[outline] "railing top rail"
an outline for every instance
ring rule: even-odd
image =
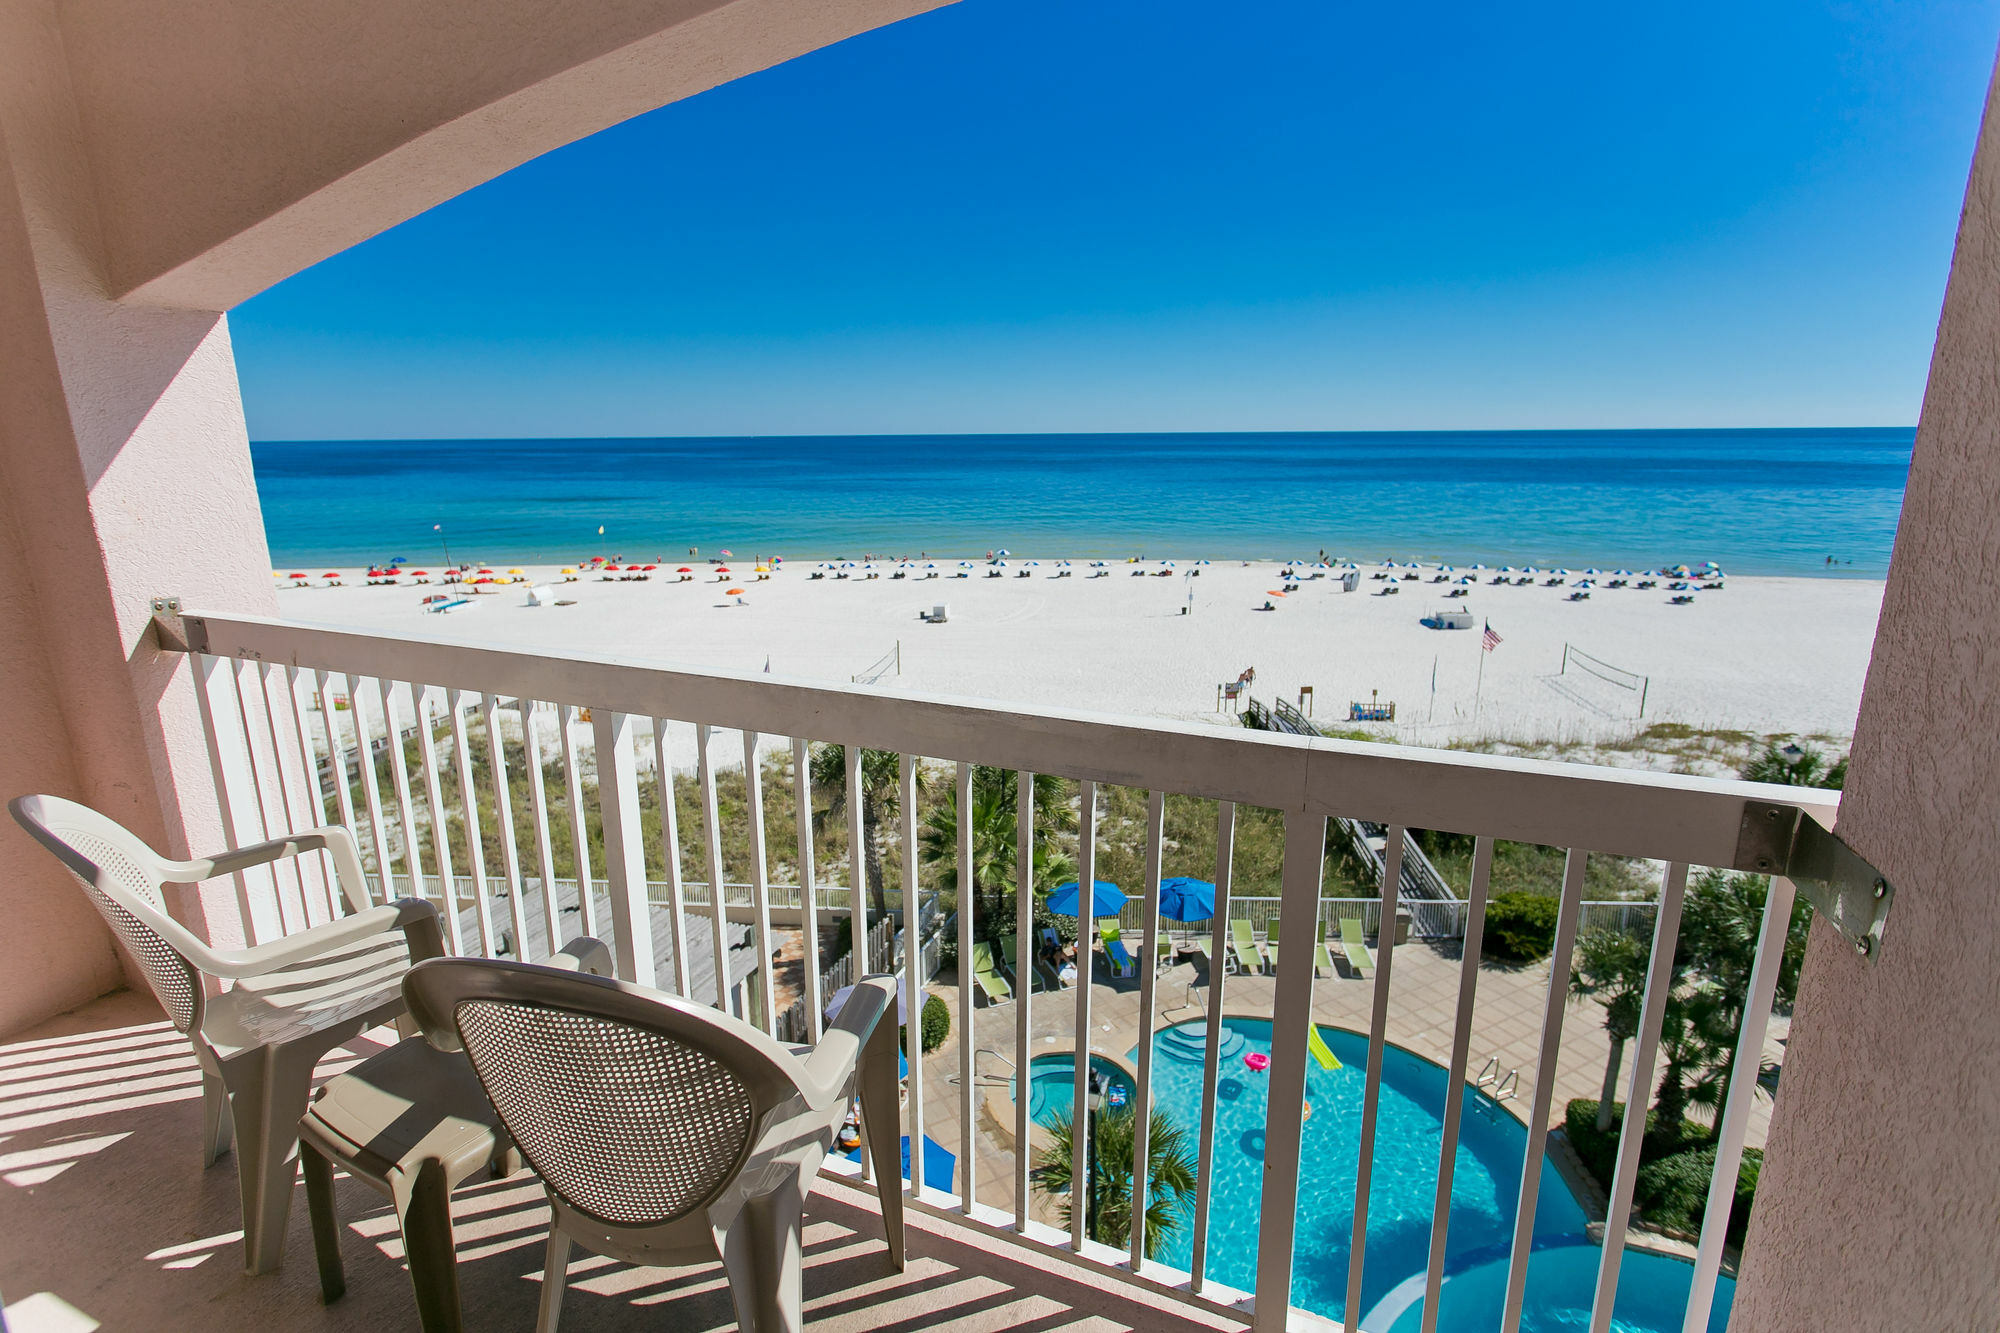
[[[1362,818],[1383,824],[1469,833],[1553,846],[1743,869],[1745,804],[1793,806],[1831,826],[1840,799],[1837,792],[1263,732],[1223,730],[1210,724],[1131,719],[739,673],[644,664],[612,658],[433,642],[255,617],[191,612],[181,616],[181,638],[193,652],[611,709],[634,715],[683,720],[1122,785],[1160,789],[1272,809]]]

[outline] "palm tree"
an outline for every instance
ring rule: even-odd
[[[971,825],[972,834],[972,894],[958,896],[959,910],[974,909],[981,917],[1004,912],[1016,887],[1018,872],[1018,773],[979,765],[973,770]],[[1050,844],[1049,834],[1076,826],[1077,814],[1068,802],[1061,779],[1039,774],[1034,777],[1035,822],[1038,833],[1033,852],[1032,881],[1044,893],[1057,882],[1075,875],[1075,860]],[[956,800],[938,803],[927,814],[919,834],[920,855],[927,865],[937,866],[938,883],[946,892],[958,894],[958,814]]]
[[[1136,1120],[1135,1109],[1129,1107],[1100,1113],[1096,1118],[1094,1186],[1086,1220],[1091,1239],[1123,1250],[1129,1246],[1132,1221],[1131,1186]],[[1157,1108],[1150,1113],[1147,1155],[1147,1205],[1144,1219],[1146,1256],[1153,1257],[1169,1235],[1182,1225],[1183,1203],[1195,1188],[1195,1160],[1184,1131]],[[1037,1157],[1036,1188],[1056,1200],[1064,1227],[1071,1219],[1072,1122],[1067,1114],[1048,1127],[1048,1144]]]
[[[900,813],[900,757],[893,751],[865,749],[861,751],[860,771],[863,823],[863,855],[871,915],[878,918],[888,913],[882,853],[881,828]],[[847,808],[846,746],[824,745],[813,751],[809,764],[811,785],[831,794],[828,806],[812,816],[816,829],[828,820],[840,818]],[[917,786],[920,794],[926,785],[921,765],[917,770]]]
[[[1570,987],[1573,998],[1595,998],[1605,1011],[1604,1024],[1611,1043],[1596,1124],[1599,1131],[1608,1131],[1626,1044],[1638,1034],[1650,949],[1649,941],[1624,930],[1599,929],[1585,932],[1578,940]]]

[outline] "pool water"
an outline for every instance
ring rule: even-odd
[[[1447,1071],[1442,1067],[1390,1045],[1384,1050],[1360,1309],[1365,1315],[1427,1265]],[[1328,1318],[1344,1318],[1368,1042],[1362,1035],[1324,1026],[1319,1029],[1342,1068],[1328,1071],[1309,1059],[1293,1274],[1293,1303]],[[1254,1291],[1269,1075],[1246,1067],[1244,1056],[1271,1053],[1270,1020],[1231,1018],[1224,1023],[1206,1264],[1213,1281]],[[1526,1138],[1524,1126],[1477,1089],[1466,1087],[1454,1173],[1446,1263],[1448,1275],[1499,1253],[1502,1293]],[[1153,1082],[1156,1105],[1192,1135],[1199,1128],[1206,1024],[1194,1021],[1156,1033]],[[1554,1167],[1543,1164],[1534,1233],[1539,1242],[1582,1241],[1586,1219]],[[1595,1269],[1578,1279],[1573,1264],[1531,1260],[1530,1305],[1541,1301],[1551,1313],[1568,1307],[1575,1289],[1587,1314]],[[1441,1329],[1491,1328],[1498,1324],[1499,1303],[1475,1280],[1441,1301]],[[1678,1333],[1687,1288],[1682,1276],[1679,1305],[1657,1302],[1626,1328],[1632,1333]],[[1191,1266],[1191,1199],[1182,1222],[1154,1257],[1175,1268]],[[1637,1264],[1627,1254],[1628,1278],[1650,1289]],[[1718,1290],[1717,1308],[1727,1311],[1727,1294]]]
[[[1033,1122],[1047,1128],[1071,1114],[1074,1106],[1075,1082],[1074,1052],[1037,1054],[1029,1063],[1030,1115]],[[1106,1076],[1112,1085],[1108,1098],[1113,1105],[1127,1105],[1135,1092],[1135,1085],[1130,1075],[1113,1061],[1101,1055],[1091,1056],[1092,1069]]]
[[[1520,1333],[1570,1333],[1587,1329],[1601,1249],[1579,1237],[1572,1243],[1551,1245],[1531,1253]],[[1621,1261],[1619,1283],[1610,1326],[1612,1333],[1651,1333],[1658,1329],[1680,1330],[1693,1272],[1691,1264],[1666,1257],[1627,1249]],[[1505,1297],[1509,1256],[1499,1254],[1448,1276],[1440,1290],[1439,1328],[1494,1328]],[[1363,1321],[1363,1328],[1374,1333],[1421,1333],[1424,1280],[1420,1273],[1394,1292]],[[1728,1321],[1734,1281],[1720,1277],[1708,1324],[1709,1333],[1723,1333]]]

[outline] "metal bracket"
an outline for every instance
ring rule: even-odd
[[[183,653],[191,651],[182,617],[182,600],[177,597],[157,597],[150,600],[156,637],[162,650]]]
[[[1863,958],[1872,958],[1880,948],[1883,930],[1895,891],[1885,876],[1834,833],[1796,807],[1764,802],[1745,802],[1735,869],[1785,876]]]

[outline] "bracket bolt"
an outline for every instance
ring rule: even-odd
[[[1873,890],[1874,897],[1879,900],[1887,896],[1888,887],[1884,879],[1878,878],[1874,881]]]
[[[1869,956],[1872,948],[1870,938],[1863,937],[1855,942],[1855,950],[1858,955],[1864,958]]]

